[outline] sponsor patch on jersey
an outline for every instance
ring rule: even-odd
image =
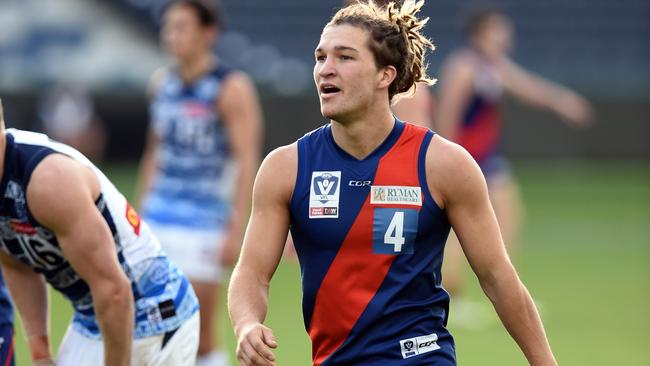
[[[320,218],[338,218],[339,214],[339,201],[340,191],[341,171],[313,171],[310,187],[309,214],[309,219]]]
[[[133,207],[127,202],[126,207],[126,216],[127,220],[132,227],[136,235],[139,235],[140,231],[141,223],[141,219],[139,215]]]
[[[440,349],[440,346],[437,345],[438,336],[434,333],[429,335],[411,338],[400,340],[400,345],[402,356],[404,359],[412,357]]]
[[[407,205],[422,206],[422,201],[421,188],[416,186],[371,186],[371,204],[398,205]]]
[[[37,229],[29,223],[27,222],[23,222],[16,220],[10,220],[9,222],[12,229],[15,233],[20,234],[33,235],[37,234]]]

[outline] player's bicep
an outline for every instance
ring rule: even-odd
[[[468,153],[460,146],[446,142],[447,147],[443,157],[439,156],[438,159],[444,161],[432,168],[431,173],[442,177],[438,181],[436,190],[444,198],[446,214],[460,242],[462,248],[470,264],[477,275],[482,279],[487,278],[489,271],[494,269],[496,264],[508,259],[501,237],[497,221],[489,199],[487,185],[481,171],[476,163]]]
[[[261,272],[267,281],[272,277],[281,257],[288,232],[289,222],[289,202],[295,181],[297,165],[295,144],[290,146],[281,148],[271,153],[263,162],[258,172],[253,189],[253,201],[250,219],[247,229],[238,266],[244,268],[251,268]]]

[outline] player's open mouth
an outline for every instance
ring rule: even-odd
[[[330,95],[335,94],[341,91],[341,89],[336,86],[332,84],[322,84],[319,89],[320,89],[320,93],[322,97]]]

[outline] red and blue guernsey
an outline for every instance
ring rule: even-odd
[[[472,48],[467,48],[456,52],[452,59],[466,59],[474,65],[475,74],[472,94],[468,103],[465,108],[461,127],[456,141],[467,150],[477,162],[483,172],[488,178],[495,174],[509,169],[502,155],[502,126],[501,103],[503,92],[503,82],[495,65],[484,55],[479,51]]]
[[[446,215],[435,203],[427,187],[425,169],[425,154],[433,134],[430,130],[396,120],[392,131],[383,143],[365,159],[358,160],[337,146],[333,139],[330,125],[324,126],[306,135],[298,141],[298,175],[290,207],[291,231],[300,261],[303,287],[303,310],[305,325],[312,341],[314,366],[360,365],[456,365],[453,338],[445,327],[448,316],[449,295],[441,286],[441,267],[444,247],[450,228]]]

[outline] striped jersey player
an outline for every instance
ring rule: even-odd
[[[146,224],[102,172],[77,151],[68,146],[51,140],[45,135],[8,128],[2,132],[2,178],[0,186],[0,252],[7,282],[24,322],[34,362],[49,358],[46,320],[36,314],[46,310],[47,302],[42,296],[43,278],[70,302],[74,310],[74,317],[59,351],[57,365],[97,364],[184,364],[186,357],[194,358],[198,342],[198,303],[188,279],[170,262]]]

